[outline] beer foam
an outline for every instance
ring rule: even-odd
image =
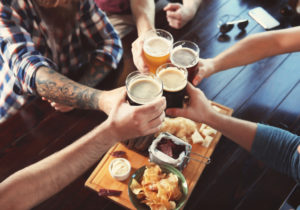
[[[167,91],[174,92],[181,90],[187,85],[187,81],[186,76],[183,71],[182,71],[175,67],[168,67],[164,69],[163,69],[158,73],[158,77],[163,81],[163,89]]]
[[[129,92],[128,96],[129,96],[131,100],[135,102],[140,104],[144,104],[150,102],[154,99],[161,96],[162,94],[162,89],[160,85],[155,81],[151,79],[144,78],[140,78],[138,79],[137,79],[131,83],[130,83],[128,88]]]
[[[162,37],[156,36],[150,38],[145,41],[143,49],[144,49],[145,53],[149,54],[151,56],[158,57],[167,55],[169,53],[171,45],[172,45],[171,41],[168,40]]]
[[[175,48],[174,48],[171,54],[171,58],[170,59],[172,63],[178,66],[188,68],[194,66],[197,62],[198,64],[199,57],[195,51],[189,48],[179,46]]]

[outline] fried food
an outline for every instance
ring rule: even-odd
[[[161,168],[155,164],[149,164],[146,168],[143,175],[142,179],[140,184],[137,180],[133,179],[130,187],[131,191],[137,196],[137,198],[141,200],[141,203],[145,203],[147,205],[153,210],[171,210],[176,208],[176,202],[181,198],[182,194],[179,187],[179,181],[177,176],[172,173],[167,174],[162,172]]]
[[[171,118],[166,117],[164,122],[162,125],[162,127],[159,132],[167,132],[178,137],[186,142],[191,144],[200,143],[202,144],[202,146],[208,147],[212,141],[217,132],[216,130],[202,123],[203,124],[198,124],[193,121],[183,117]],[[217,107],[220,111],[221,109]]]

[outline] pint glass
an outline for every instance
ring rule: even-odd
[[[127,99],[130,104],[137,106],[149,103],[154,100],[162,96],[163,92],[163,85],[161,80],[151,73],[142,73],[138,71],[134,71],[128,75],[126,79]],[[129,148],[146,155],[148,148],[152,142],[154,138],[154,134],[150,135],[144,136],[138,138],[130,139],[125,143]]]
[[[146,104],[162,96],[163,90],[163,88],[162,81],[153,74],[151,73],[141,73],[138,71],[134,71],[127,76],[126,81],[127,96],[128,100],[131,105],[141,105]]]
[[[151,30],[147,32],[146,33],[144,38],[143,51],[146,64],[149,66],[149,70],[154,74],[155,74],[157,68],[161,65],[168,62],[169,61],[170,51],[172,48],[173,43],[173,39],[172,35],[168,32],[164,30],[160,29],[155,29],[157,30]]]
[[[179,67],[171,63],[167,63],[162,65],[157,69],[156,74],[162,81],[163,83],[163,94],[166,98],[167,104],[167,108],[183,107],[184,99],[186,94],[187,76],[187,71],[185,68]]]
[[[194,42],[182,40],[175,43],[174,42],[173,48],[171,52],[170,61],[175,65],[181,67],[186,68],[188,72],[188,81],[191,83],[198,72],[198,64],[200,51],[198,46]]]

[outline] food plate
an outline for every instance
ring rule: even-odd
[[[107,189],[118,190],[122,191],[121,196],[109,196],[108,198],[125,207],[131,209],[136,209],[131,202],[128,193],[127,194],[129,178],[124,181],[118,181],[112,178],[109,172],[108,168],[110,163],[115,157],[110,154],[115,151],[123,151],[127,153],[127,158],[131,164],[132,168],[130,176],[138,169],[143,166],[149,163],[148,157],[142,155],[129,149],[121,143],[118,143],[110,149],[102,159],[85,183],[85,186],[89,187],[97,192],[101,189]],[[202,173],[206,166],[206,164],[191,160],[187,165],[182,172],[186,180],[189,189],[188,193],[187,198],[188,199]],[[192,151],[190,152],[196,153],[209,158],[212,154],[215,148],[221,137],[221,133],[217,131],[217,133],[213,135],[213,139],[208,147],[202,146],[204,145],[198,143],[192,145]],[[213,104],[220,108],[222,113],[226,115],[231,115],[233,112],[233,110],[229,108],[219,104],[213,102]],[[213,165],[213,159],[212,162]]]
[[[181,209],[184,205],[188,195],[188,185],[184,176],[181,172],[172,166],[168,165],[164,165],[163,164],[159,165],[162,170],[163,173],[172,173],[178,177],[179,183],[180,188],[182,195],[180,199],[176,204],[176,208],[175,210]],[[150,208],[146,205],[141,203],[140,201],[132,191],[131,192],[130,186],[132,182],[133,179],[140,181],[143,175],[146,168],[146,166],[142,166],[144,167],[139,168],[131,177],[128,184],[128,191],[129,197],[132,203],[137,209],[142,210],[150,210]]]

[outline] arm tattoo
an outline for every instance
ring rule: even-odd
[[[56,102],[62,104],[79,108],[88,109],[99,109],[98,102],[99,98],[101,94],[101,91],[80,84],[70,79],[51,69],[45,67],[41,67],[37,72],[36,79],[37,92],[41,96]]]

